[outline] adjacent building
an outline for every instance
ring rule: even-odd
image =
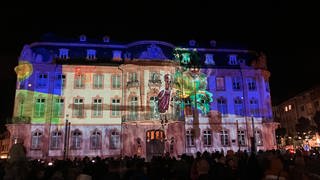
[[[296,135],[296,131],[295,127],[298,122],[298,119],[302,117],[309,119],[312,125],[315,125],[313,118],[316,112],[320,110],[320,86],[315,86],[313,87],[303,91],[273,107],[273,113],[274,119],[280,123],[282,127],[286,128],[287,132],[288,135],[292,136]]]
[[[107,35],[100,41],[91,41],[84,34],[77,40],[35,42],[24,46],[19,59],[19,65],[14,69],[17,73],[17,82],[13,120],[7,127],[10,132],[10,146],[14,143],[24,143],[29,158],[58,158],[92,156],[109,156],[138,155],[149,159],[153,156],[168,153],[175,157],[184,153],[192,154],[205,151],[250,150],[253,145],[259,150],[276,149],[275,130],[277,123],[273,122],[269,81],[270,72],[266,69],[266,55],[254,51],[238,48],[220,48],[214,40],[201,48],[194,39],[181,48],[170,43],[161,41],[138,41],[125,44],[112,42]]]

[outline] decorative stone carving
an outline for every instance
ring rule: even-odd
[[[255,68],[262,69],[267,69],[267,62],[266,55],[262,52],[261,51],[258,55],[258,56],[257,60],[252,61],[251,65]]]
[[[141,59],[167,59],[167,57],[163,54],[162,49],[154,44],[151,44],[147,49],[147,51],[143,51],[139,57]]]
[[[32,61],[33,57],[32,59],[32,51],[29,45],[25,45],[23,48],[22,53],[21,51],[20,58],[18,59],[22,60],[27,61]]]

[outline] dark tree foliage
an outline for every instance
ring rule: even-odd
[[[298,135],[299,136],[306,135],[311,136],[309,135],[314,135],[315,133],[316,127],[311,125],[311,124],[309,119],[304,117],[301,117],[298,119],[298,123],[296,125],[296,131]]]
[[[313,119],[315,123],[317,126],[317,130],[320,134],[320,111],[317,111],[314,116]]]

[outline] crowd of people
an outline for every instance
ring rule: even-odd
[[[168,153],[161,157],[153,157],[150,162],[146,162],[145,159],[137,156],[132,157],[114,158],[102,158],[98,157],[90,158],[89,157],[60,160],[44,161],[39,159],[33,160],[27,160],[18,156],[15,160],[10,159],[1,161],[0,179],[10,180],[13,179],[29,179],[38,180],[42,179],[55,180],[69,179],[82,180],[118,179],[131,180],[205,180],[210,179],[233,180],[261,179],[265,180],[278,179],[282,180],[287,179],[299,180],[310,179],[305,168],[308,161],[310,161],[311,156],[304,155],[300,150],[293,154],[288,151],[272,150],[259,152],[250,154],[245,151],[232,152],[231,150],[226,152],[197,152],[195,156],[183,154],[177,158],[171,157]]]

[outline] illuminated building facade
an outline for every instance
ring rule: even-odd
[[[255,134],[256,146],[260,150],[272,149],[276,147],[274,131],[276,126],[272,119],[271,99],[268,82],[270,74],[266,67],[266,56],[249,50],[217,48],[212,40],[209,47],[198,47],[194,40],[184,47],[178,47],[170,43],[159,41],[139,41],[126,44],[111,43],[107,36],[100,42],[89,41],[83,34],[78,41],[58,42],[35,42],[24,47],[19,58],[19,65],[15,68],[18,78],[14,110],[13,122],[7,125],[13,143],[22,142],[25,146],[29,157],[35,158],[99,156],[103,157],[125,155],[131,156],[136,154],[149,159],[153,156],[167,152],[174,156],[184,153],[192,154],[205,151],[250,150],[251,144],[250,138]]]

